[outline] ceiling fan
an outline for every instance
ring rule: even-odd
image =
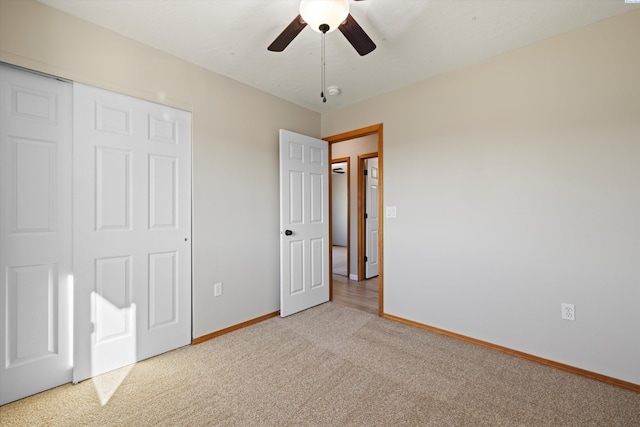
[[[375,44],[349,12],[349,5],[348,0],[301,0],[300,7],[300,13],[294,19],[268,47],[268,51],[282,52],[303,29],[308,25],[316,31],[325,34],[338,28],[349,42],[362,57],[377,48]]]

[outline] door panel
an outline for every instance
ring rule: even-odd
[[[56,202],[57,198],[56,179],[56,154],[57,146],[54,142],[14,137],[9,137],[11,156],[14,160],[12,174],[16,182],[11,188],[11,195],[15,202],[16,209],[11,211],[10,215],[11,229],[13,233],[54,232],[56,221]]]
[[[8,335],[8,367],[10,368],[55,355],[57,351],[58,332],[55,326],[58,313],[57,298],[57,281],[55,277],[55,266],[50,264],[19,267],[10,267],[7,272],[7,314],[9,330]]]
[[[149,194],[150,200],[149,223],[151,229],[165,228],[169,229],[177,227],[176,219],[178,211],[178,181],[177,170],[178,159],[173,157],[150,155],[149,160]]]
[[[131,226],[131,151],[110,149],[103,147],[96,147],[95,172],[96,194],[96,231],[119,230],[129,230]]]
[[[86,362],[90,362],[91,366],[107,367],[113,369],[136,362],[136,330],[135,307],[132,301],[133,290],[132,286],[131,267],[132,261],[131,256],[95,258],[95,290],[91,293],[90,306],[92,315],[91,322],[95,327],[93,349],[90,360],[76,360],[76,366],[82,367]],[[81,321],[83,317],[78,317],[75,322]],[[84,302],[78,300],[79,305]],[[78,310],[85,311],[77,306]]]
[[[328,143],[324,141],[282,130],[280,130],[280,150],[281,252],[281,316],[286,316],[322,303],[329,300],[329,248],[328,205]]]
[[[304,287],[304,240],[289,240],[289,252],[290,256],[289,261],[289,292],[291,296],[301,293],[305,290]]]
[[[177,268],[178,256],[178,252],[169,252],[165,253],[157,253],[149,255],[149,323],[150,329],[158,328],[178,321],[177,315],[179,310],[178,301],[178,272]]]
[[[78,250],[74,255],[77,307],[74,382],[189,344],[191,340],[191,156],[190,113],[82,85],[74,85],[74,95],[76,130],[74,181],[78,199],[74,206],[74,241]]]
[[[71,325],[70,321],[72,276],[71,271],[71,226],[72,84],[0,65],[0,313],[0,405],[69,382],[71,378]]]
[[[324,286],[325,273],[323,269],[327,261],[325,258],[325,246],[328,241],[324,238],[318,238],[314,239],[310,239],[310,243],[311,253],[310,257],[311,265],[311,280],[310,285],[312,289],[318,288]]]

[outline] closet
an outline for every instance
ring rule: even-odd
[[[57,79],[0,64],[0,309],[0,405],[72,381],[76,382],[191,343],[191,113],[80,84]]]

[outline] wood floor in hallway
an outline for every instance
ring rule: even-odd
[[[379,295],[378,288],[378,276],[364,281],[356,281],[350,280],[345,276],[333,274],[333,301],[337,303],[370,313],[378,315],[378,299]]]

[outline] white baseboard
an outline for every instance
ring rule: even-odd
[[[350,274],[349,277],[349,279],[354,281],[358,281],[358,277],[357,274]]]

